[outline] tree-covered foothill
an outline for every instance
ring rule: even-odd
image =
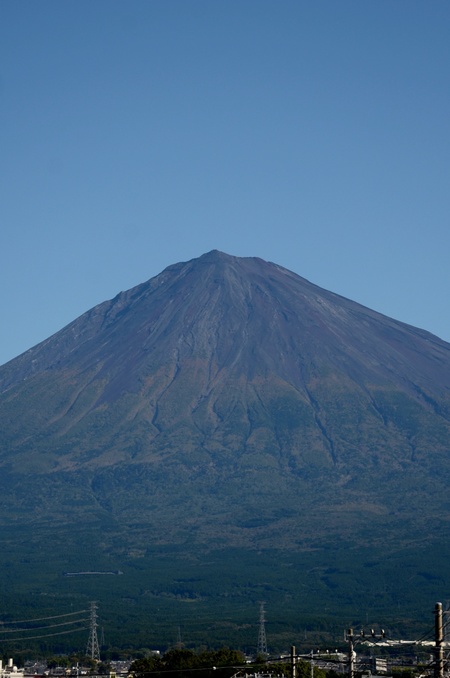
[[[241,652],[225,648],[213,651],[203,651],[198,653],[184,648],[168,650],[161,658],[159,655],[151,656],[134,661],[130,668],[130,672],[136,678],[194,678],[197,672],[200,678],[229,678],[241,672],[245,674],[256,673],[289,678],[292,674],[292,668],[290,663],[279,663],[267,662],[262,659],[251,664],[247,663],[245,657]],[[297,668],[297,678],[311,678],[311,667],[308,662],[298,661]],[[324,670],[314,667],[313,672],[314,678],[326,678],[327,674]]]
[[[162,657],[156,655],[133,661],[129,671],[137,678],[157,678],[164,673],[164,678],[181,678],[185,675],[191,677],[198,672],[200,678],[229,678],[237,672],[239,668],[245,666],[245,657],[241,652],[227,648],[211,651],[202,651],[198,653],[185,648],[174,648],[165,653]]]

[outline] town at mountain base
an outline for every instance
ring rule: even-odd
[[[99,599],[114,635],[129,622],[137,634],[151,633],[151,614],[160,610],[159,633],[170,635],[178,617],[188,620],[191,635],[226,636],[235,648],[257,618],[257,600],[265,600],[280,645],[297,629],[306,628],[333,635],[350,621],[380,615],[398,625],[428,623],[426,608],[448,595],[450,584],[447,565],[450,524],[450,345],[427,332],[405,325],[314,285],[282,267],[256,258],[238,258],[214,251],[188,262],[176,264],[145,283],[93,308],[53,336],[0,368],[0,465],[3,481],[0,521],[5,547],[0,558],[5,605],[48,605],[48,595],[59,610],[70,599]],[[63,578],[64,571],[121,570],[124,577]]]

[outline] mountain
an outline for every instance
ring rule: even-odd
[[[100,598],[112,614],[119,590],[127,619],[134,619],[136,606],[147,613],[156,604],[175,619],[190,601],[197,612],[189,617],[192,637],[201,638],[200,619],[209,619],[211,605],[248,621],[257,600],[268,600],[279,623],[292,617],[292,634],[302,622],[294,618],[300,604],[312,628],[319,623],[318,600],[333,626],[343,609],[349,620],[368,610],[387,615],[401,597],[406,606],[404,617],[418,618],[423,605],[431,604],[448,590],[447,545],[450,534],[450,345],[429,333],[394,320],[316,286],[280,266],[255,258],[240,258],[213,251],[194,260],[170,266],[154,278],[95,307],[45,341],[0,368],[0,469],[6,491],[1,501],[0,524],[7,552],[0,564],[5,595],[32,595],[37,607],[50,593],[59,606],[67,596]],[[123,571],[126,577],[94,580],[63,578],[64,571]],[[212,641],[223,636],[210,625],[207,633]],[[224,635],[236,644],[232,623]],[[294,642],[278,630],[276,642]]]

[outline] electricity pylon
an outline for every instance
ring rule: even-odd
[[[258,639],[257,650],[257,655],[262,656],[268,656],[265,628],[265,617],[264,602],[260,602],[259,627]]]
[[[91,607],[90,618],[90,630],[88,642],[87,644],[86,655],[92,659],[96,661],[100,661],[100,655],[98,639],[97,634],[97,606],[96,602],[91,602],[90,609]]]

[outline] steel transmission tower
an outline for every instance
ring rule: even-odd
[[[97,606],[96,602],[91,602],[90,609],[90,630],[88,642],[87,644],[86,655],[92,659],[99,661],[100,659],[100,655],[98,639],[97,634]]]
[[[268,656],[265,628],[265,615],[264,602],[261,602],[260,605],[259,624],[259,628],[257,650],[257,655],[262,656]]]

